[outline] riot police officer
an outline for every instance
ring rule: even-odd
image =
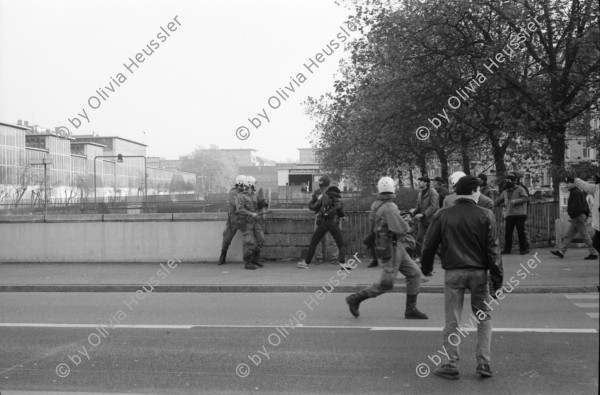
[[[236,210],[236,199],[239,193],[243,192],[243,184],[245,177],[244,175],[238,175],[235,181],[235,185],[229,192],[229,211],[225,229],[223,233],[223,237],[221,253],[219,260],[218,265],[223,265],[225,262],[228,249],[237,231],[238,216]]]
[[[243,257],[245,265],[245,269],[254,270],[258,267],[263,267],[264,265],[258,262],[261,250],[264,244],[264,232],[262,226],[259,221],[258,211],[268,206],[266,200],[257,198],[255,190],[256,181],[254,177],[249,176],[243,181],[244,191],[238,195],[236,201],[236,209],[238,216],[238,229],[242,232],[243,240]]]

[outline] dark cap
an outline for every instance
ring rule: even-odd
[[[444,182],[444,180],[440,177],[438,176],[436,177],[432,180],[439,182],[443,184]]]
[[[322,187],[326,187],[330,185],[330,181],[329,177],[325,176],[323,176],[319,178],[319,186]]]
[[[455,190],[458,195],[471,195],[476,189],[480,184],[480,180],[472,175],[466,175],[468,176],[461,177],[455,186]]]
[[[574,183],[574,177],[572,176],[566,176],[565,180],[567,184],[568,183]]]
[[[419,177],[418,180],[418,181],[422,181],[429,182],[431,181],[428,176],[421,176],[423,177]]]
[[[477,177],[482,180],[484,185],[487,183],[488,178],[486,174],[482,173],[477,176]]]
[[[516,178],[514,174],[509,174],[506,176],[506,180],[509,180],[513,182],[516,182]]]

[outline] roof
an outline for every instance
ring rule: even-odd
[[[102,144],[92,142],[80,141],[73,141],[72,140],[71,145],[91,145],[100,147],[104,148],[107,146]]]
[[[26,127],[18,125],[10,124],[2,122],[0,122],[0,126],[5,126],[28,131],[31,130],[27,127]]]
[[[219,149],[221,148],[215,150],[220,151],[257,151],[256,149],[250,148],[244,148],[226,149]]]
[[[105,136],[85,135],[73,135],[72,137],[76,139],[80,138],[93,139],[117,139],[125,141],[147,147],[147,145],[142,143],[141,143],[128,139],[117,136]]]

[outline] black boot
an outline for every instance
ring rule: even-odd
[[[253,252],[251,261],[253,265],[259,268],[265,267],[264,266],[264,265],[258,261],[260,253],[260,250],[254,250]]]
[[[244,268],[248,270],[256,270],[257,268],[256,266],[252,264],[251,259],[252,261],[252,254],[244,256],[244,260],[245,264]]]
[[[408,319],[428,319],[427,315],[419,311],[416,306],[417,298],[417,294],[411,295],[407,295],[406,303],[405,318]]]
[[[370,249],[372,257],[372,260],[367,267],[369,268],[378,267],[378,262],[374,249]]]
[[[359,306],[361,302],[369,298],[363,290],[359,292],[351,295],[347,297],[346,296],[346,301],[349,307],[351,314],[356,318],[360,317],[359,316]]]
[[[226,249],[222,249],[221,252],[220,259],[219,257],[218,265],[222,265],[226,263],[225,261],[226,257],[227,251]]]

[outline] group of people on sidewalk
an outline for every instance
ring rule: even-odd
[[[491,298],[495,299],[502,293],[503,281],[502,254],[511,253],[513,229],[517,228],[521,255],[529,253],[529,243],[525,228],[529,195],[513,174],[506,176],[505,188],[497,199],[493,200],[494,191],[487,187],[487,178],[484,174],[476,177],[456,171],[449,179],[454,193],[449,194],[442,181],[435,179],[433,188],[428,177],[419,178],[420,190],[417,199],[417,208],[412,212],[418,225],[415,261],[408,252],[404,240],[410,229],[393,200],[395,196],[395,181],[389,177],[382,177],[377,184],[379,195],[370,210],[369,220],[371,232],[364,241],[372,251],[376,262],[380,262],[383,268],[381,276],[376,283],[346,298],[350,313],[358,319],[360,303],[383,294],[393,289],[394,281],[399,271],[406,277],[406,298],[405,319],[429,319],[416,307],[422,276],[431,276],[435,255],[440,256],[445,275],[445,311],[444,346],[447,353],[445,362],[434,371],[435,375],[449,379],[459,379],[459,349],[450,336],[458,336],[466,289],[471,293],[471,308],[477,323],[476,372],[483,377],[494,376],[490,366],[491,350]],[[237,229],[241,229],[244,239],[244,260],[246,270],[263,266],[258,261],[264,239],[258,211],[268,207],[268,202],[255,191],[255,180],[251,177],[239,176],[230,195],[230,203],[235,205],[228,218],[219,265],[224,263],[228,247]],[[347,270],[354,267],[345,262],[345,246],[339,225],[340,219],[345,217],[340,189],[330,185],[329,177],[321,177],[318,190],[313,193],[308,207],[316,213],[315,227],[306,259],[297,264],[297,268],[308,269],[320,242],[329,233],[337,245],[339,265]],[[594,196],[592,213],[595,232],[594,242],[586,240],[591,254],[585,259],[597,259],[594,249],[600,244],[599,203],[600,174],[594,184],[573,178],[566,179],[571,191],[568,211],[572,221],[563,246],[552,254],[563,257],[566,248],[578,231],[585,237],[585,222],[590,213],[582,191]],[[500,254],[494,206],[503,206],[506,230],[504,248]]]

